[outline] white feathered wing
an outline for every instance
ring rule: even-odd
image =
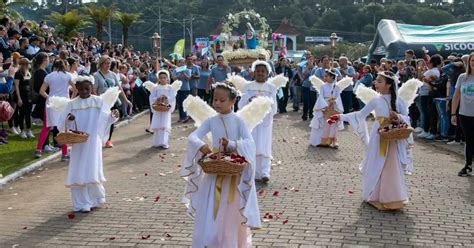
[[[272,84],[278,89],[285,86],[289,79],[282,74],[280,74],[272,78],[268,79],[268,83]]]
[[[346,77],[342,79],[337,82],[336,84],[340,90],[341,91],[342,91],[349,86],[353,84],[353,79],[350,77]]]
[[[204,120],[218,113],[208,105],[208,104],[198,97],[197,97],[190,95],[184,100],[183,105],[184,110],[195,122],[195,127],[199,127]]]
[[[119,87],[116,87],[118,86],[107,89],[101,96],[100,94],[100,97],[107,105],[111,107],[114,106],[114,105],[118,98],[120,93]]]
[[[271,110],[272,104],[272,100],[268,97],[259,96],[254,98],[251,102],[238,111],[237,110],[237,115],[243,118],[251,132],[253,128],[263,121],[265,117]]]
[[[149,92],[153,92],[154,88],[155,90],[156,84],[150,81],[147,81],[143,83],[143,87],[145,87]]]
[[[409,80],[402,84],[398,91],[398,97],[400,97],[405,103],[408,108],[411,104],[413,104],[414,100],[417,96],[417,92],[418,88],[422,86],[423,84],[424,83],[419,80],[414,78]]]
[[[366,104],[371,100],[376,97],[379,96],[379,93],[378,93],[374,90],[368,87],[361,85],[357,90],[355,93],[357,98],[361,100],[362,102]]]
[[[52,96],[48,98],[47,108],[48,107],[53,108],[54,110],[62,113],[67,107],[68,103],[72,100],[64,97]],[[107,89],[100,97],[108,106],[112,107],[115,103],[117,100],[120,93],[120,91],[118,87],[114,87]]]
[[[177,93],[180,89],[182,85],[182,81],[178,80],[174,81],[171,85],[171,86],[175,92],[175,97]]]
[[[313,75],[309,77],[309,79],[313,86],[315,88],[317,92],[320,92],[321,87],[324,83],[321,79],[314,75]]]
[[[238,75],[234,75],[230,73],[228,73],[227,76],[227,80],[232,83],[239,92],[243,92],[244,88],[247,83],[247,81],[242,77]]]

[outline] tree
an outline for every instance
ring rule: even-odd
[[[115,15],[115,18],[122,26],[123,43],[124,47],[128,47],[128,35],[129,29],[133,23],[139,23],[143,22],[138,20],[142,14],[140,13],[126,13],[118,11]]]
[[[56,12],[51,13],[47,18],[49,20],[53,22],[57,25],[58,30],[64,32],[66,38],[71,38],[80,30],[87,27],[91,24],[88,20],[86,16],[79,14],[77,10],[72,10],[63,14]]]
[[[107,6],[101,5],[99,6],[94,3],[90,3],[83,7],[84,12],[90,17],[95,24],[96,28],[96,37],[100,42],[102,39],[102,32],[104,24],[109,18],[112,18],[116,10],[116,9],[115,5]]]
[[[20,7],[22,6],[33,7],[38,4],[31,0],[18,0],[14,1],[0,0],[0,16],[4,17],[8,17],[15,20],[19,20],[23,19],[23,18],[20,13],[16,11],[13,7]]]

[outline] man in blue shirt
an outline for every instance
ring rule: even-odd
[[[344,109],[344,113],[348,113],[352,112],[353,108],[352,100],[353,96],[353,87],[354,86],[350,85],[341,92],[341,97],[343,104]],[[355,70],[352,66],[348,65],[348,58],[346,57],[340,57],[339,59],[340,71],[341,75],[342,73],[342,77],[346,77],[347,76],[353,78],[355,78],[356,74]]]
[[[189,54],[186,57],[186,62],[187,70],[188,68],[191,72],[191,77],[189,81],[190,85],[190,92],[193,96],[197,96],[197,85],[199,81],[200,75],[200,67],[194,64],[195,59],[193,55]]]
[[[299,65],[298,68],[298,75],[302,81],[301,92],[303,104],[303,113],[302,117],[303,121],[306,121],[309,114],[309,118],[312,119],[313,115],[311,106],[311,102],[316,100],[311,98],[311,91],[310,93],[311,83],[309,77],[311,76],[311,72],[315,67],[315,63],[314,58],[312,55],[308,55],[307,58],[307,63]]]
[[[179,118],[178,122],[182,122],[185,123],[189,121],[189,118],[184,110],[183,105],[184,100],[186,99],[190,92],[190,88],[189,81],[191,77],[191,70],[187,69],[185,64],[185,60],[186,59],[182,58],[178,61],[178,67],[174,70],[172,74],[173,80],[178,80],[182,81],[182,85],[180,89],[177,93],[176,100],[177,105],[179,113]]]

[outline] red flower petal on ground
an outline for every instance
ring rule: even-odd
[[[265,191],[263,189],[259,191],[258,194],[259,196],[263,196],[265,193]]]
[[[144,176],[148,176],[148,173],[145,173]]]
[[[71,214],[73,213],[69,214],[68,215],[68,219],[74,219],[75,218],[75,214]]]
[[[285,220],[281,223],[286,224],[288,223],[288,219]]]
[[[171,238],[173,236],[168,233],[166,233],[166,237]]]
[[[288,190],[288,187],[284,187],[284,190]]]
[[[117,238],[113,237],[110,237],[109,240],[115,240]]]
[[[25,226],[25,227],[22,228],[26,230],[27,228],[29,228]]]
[[[146,240],[150,238],[152,236],[149,234],[147,235],[142,235],[141,239],[142,237],[142,240]]]
[[[299,190],[297,189],[295,189],[294,192],[299,192]]]
[[[354,192],[351,190],[348,191],[349,194],[353,194]]]
[[[279,192],[277,191],[276,190],[273,194],[273,196],[279,196]]]
[[[267,218],[269,219],[273,219],[273,215],[269,214],[268,214]]]
[[[287,142],[287,140],[286,139],[282,139],[282,142]]]
[[[160,200],[160,196],[156,196],[155,198],[155,202],[159,201]]]

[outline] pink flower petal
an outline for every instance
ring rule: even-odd
[[[142,240],[146,240],[150,238],[152,236],[149,234],[147,235],[142,235],[141,239],[142,237]]]
[[[286,224],[288,223],[288,219],[285,220],[281,223]]]
[[[279,192],[277,191],[276,190],[273,194],[273,196],[279,196]]]
[[[265,193],[265,191],[263,189],[259,191],[258,194],[259,196],[263,196]]]
[[[155,197],[155,202],[159,201],[160,200],[160,196],[159,195]]]

